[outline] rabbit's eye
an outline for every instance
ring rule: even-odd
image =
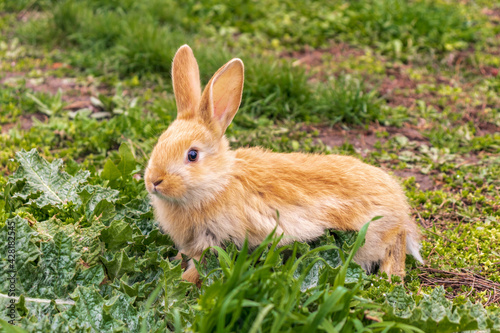
[[[192,149],[188,151],[188,160],[191,162],[195,162],[198,158],[198,154],[197,150]]]

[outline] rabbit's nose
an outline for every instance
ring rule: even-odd
[[[163,179],[157,179],[159,180],[155,180],[153,183],[153,188],[156,193],[156,187],[162,183],[163,181]]]

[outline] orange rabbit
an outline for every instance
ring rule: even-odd
[[[161,136],[153,151],[145,173],[145,184],[150,195],[156,218],[163,230],[169,234],[182,253],[198,260],[205,249],[228,239],[240,247],[247,236],[250,247],[258,245],[277,225],[277,234],[285,234],[282,243],[313,240],[323,234],[325,229],[358,230],[375,216],[384,217],[371,223],[366,236],[366,241],[355,257],[355,261],[369,272],[379,263],[381,270],[389,274],[405,276],[405,257],[407,252],[422,262],[419,252],[419,233],[416,225],[409,215],[409,207],[402,189],[394,179],[382,170],[364,163],[355,158],[346,156],[293,153],[275,153],[259,148],[242,148],[232,151],[224,134],[236,113],[241,102],[244,78],[244,67],[241,59],[232,59],[218,70],[201,94],[198,65],[190,47],[184,44],[174,56],[172,71],[174,91],[178,110],[177,118]],[[198,281],[198,274],[191,259],[182,278],[192,282]]]

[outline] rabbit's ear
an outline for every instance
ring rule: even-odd
[[[222,136],[234,117],[241,103],[244,79],[244,67],[243,63],[240,59],[236,58],[230,61],[220,68],[214,75],[206,87],[203,93],[200,104],[200,115],[206,124]]]
[[[178,111],[177,118],[183,118],[185,119],[193,117],[199,106],[201,95],[201,91],[199,70],[197,62],[191,49],[188,45],[184,45],[179,48],[174,57],[172,68],[172,78],[175,97]]]

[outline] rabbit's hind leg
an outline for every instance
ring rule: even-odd
[[[405,270],[406,248],[406,232],[402,231],[396,238],[394,243],[387,247],[384,259],[382,261],[380,266],[380,270],[386,272],[390,278],[391,275],[396,275],[401,277],[405,277]]]
[[[182,279],[183,279],[189,282],[199,285],[200,281],[199,278],[199,274],[195,266],[193,259],[189,260],[188,265],[185,271],[182,275]],[[195,259],[200,260],[200,256]]]

